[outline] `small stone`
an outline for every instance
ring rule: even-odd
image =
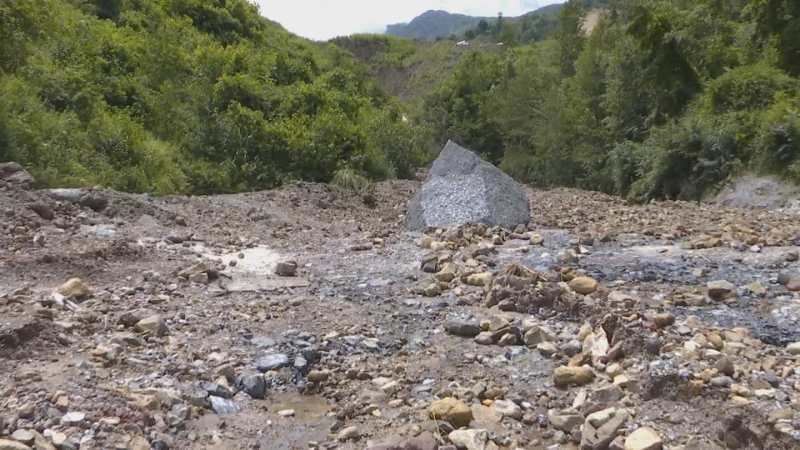
[[[279,353],[265,355],[256,361],[256,367],[258,371],[262,372],[266,372],[272,370],[278,369],[284,367],[288,367],[290,363],[288,355]]]
[[[61,420],[62,424],[71,425],[80,423],[84,421],[86,417],[86,414],[82,412],[69,412],[63,416]]]
[[[32,431],[23,429],[19,429],[12,433],[10,437],[14,440],[20,442],[24,444],[29,445],[33,444],[34,440],[35,440],[35,436]]]
[[[736,289],[735,285],[727,281],[723,280],[718,280],[716,281],[711,281],[707,283],[707,289],[709,298],[717,301],[724,300],[731,297],[735,295]]]
[[[665,328],[674,324],[675,322],[675,318],[673,314],[667,313],[661,313],[653,316],[653,321],[658,328]]]
[[[312,370],[308,373],[307,378],[310,382],[319,383],[325,382],[330,376],[330,371],[326,370]]]
[[[465,427],[469,425],[473,418],[473,414],[471,408],[463,402],[454,398],[449,397],[435,401],[431,405],[429,411],[430,418],[434,420],[441,420],[450,423],[456,428]]]
[[[719,372],[730,377],[734,375],[735,371],[735,367],[733,362],[728,356],[722,356],[717,362],[715,366]]]
[[[663,446],[663,443],[661,438],[657,432],[651,428],[647,427],[640,427],[629,436],[625,441],[624,450],[662,450]]]
[[[530,347],[535,347],[539,344],[545,342],[550,342],[554,340],[554,336],[550,331],[543,327],[537,326],[532,326],[525,334],[523,339],[526,345]]]
[[[72,278],[62,285],[59,288],[57,292],[67,298],[82,300],[90,296],[92,292],[88,285],[79,278]]]
[[[492,407],[495,411],[503,415],[503,416],[518,420],[522,418],[522,410],[517,404],[512,401],[508,400],[495,400]]]
[[[571,385],[584,385],[590,383],[594,378],[594,373],[591,368],[584,366],[578,367],[562,366],[555,369],[553,375],[555,387],[565,387]]]
[[[23,443],[5,439],[0,439],[0,450],[31,450],[31,448]]]
[[[233,400],[215,396],[211,396],[209,397],[211,404],[212,410],[219,415],[225,415],[234,414],[239,412],[239,408]]]
[[[295,410],[293,409],[286,409],[278,411],[278,415],[282,417],[293,417],[295,414]]]
[[[495,342],[495,332],[485,331],[480,333],[474,338],[475,342],[481,345],[493,345]]]
[[[152,315],[137,322],[134,329],[138,332],[155,336],[164,336],[167,332],[167,326],[163,317],[159,315]]]
[[[354,426],[350,426],[345,428],[340,431],[337,437],[339,441],[345,442],[346,441],[353,440],[357,439],[360,435],[358,428]]]
[[[786,348],[787,352],[793,355],[800,355],[800,342],[796,342],[794,343],[788,344]]]
[[[448,439],[459,448],[470,450],[488,450],[489,435],[486,430],[478,429],[467,429],[465,430],[457,430],[453,431],[448,435]]]
[[[481,331],[480,325],[475,321],[450,319],[445,324],[445,329],[448,334],[450,334],[461,337],[472,338],[478,335]]]
[[[537,233],[533,233],[530,237],[530,244],[534,246],[540,246],[544,243],[544,239],[541,235]]]
[[[277,275],[283,277],[295,277],[298,266],[298,263],[294,261],[285,261],[283,262],[277,262],[274,272]]]
[[[255,399],[264,399],[266,395],[267,385],[264,377],[260,374],[247,374],[239,377],[237,384],[239,388]]]
[[[598,282],[594,279],[590,277],[581,276],[583,277],[577,277],[573,279],[569,282],[569,287],[575,292],[582,295],[588,295],[596,291],[598,287]]]
[[[487,286],[491,284],[493,277],[492,272],[484,272],[482,273],[472,274],[466,277],[464,281],[467,285],[481,287]]]

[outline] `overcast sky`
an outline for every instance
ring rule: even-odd
[[[324,40],[337,36],[363,32],[383,32],[387,24],[407,22],[426,10],[439,9],[455,13],[484,16],[493,16],[502,11],[505,16],[516,16],[548,4],[564,2],[561,0],[254,0],[259,4],[262,15],[280,23],[290,31],[305,37],[320,40]]]

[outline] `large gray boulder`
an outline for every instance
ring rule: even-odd
[[[449,141],[435,161],[423,186],[409,204],[407,219],[407,224],[410,230],[422,230],[429,228],[458,226],[470,223],[481,223],[493,226],[497,225],[512,228],[520,224],[527,224],[531,218],[527,195],[513,179],[496,167],[482,159],[475,153]]]

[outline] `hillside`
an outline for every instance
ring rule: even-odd
[[[394,36],[423,40],[432,40],[459,34],[476,25],[482,18],[460,14],[456,14],[438,10],[431,10],[425,12],[408,23],[404,23],[388,25],[386,30],[386,34]]]
[[[331,181],[338,173],[341,178],[409,176],[423,150],[412,127],[402,121],[398,107],[377,89],[364,66],[334,45],[313,43],[293,35],[261,16],[255,6],[245,0],[228,0],[211,3],[199,0],[157,0],[148,2],[92,0],[24,0],[0,3],[0,147],[0,161],[15,160],[29,168],[43,185],[73,186],[102,185],[128,191],[160,193],[191,192],[231,192],[272,187],[293,179]]]
[[[473,33],[470,37],[487,32],[491,29],[497,27],[498,17],[479,17],[432,10],[426,12],[415,18],[411,22],[391,25],[387,26],[386,33],[388,35],[419,40],[432,40],[451,37],[462,37],[468,33]],[[535,10],[518,17],[503,17],[504,22],[524,24],[526,30],[531,29],[530,34],[546,34],[547,30],[540,30],[545,27],[552,29],[552,25],[548,26],[540,23],[540,19],[554,19],[561,8],[562,4],[553,4]],[[532,30],[537,27],[539,30]]]

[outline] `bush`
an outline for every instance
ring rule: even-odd
[[[774,102],[775,96],[781,93],[786,93],[790,95],[797,93],[799,85],[797,80],[778,69],[762,63],[754,65],[740,67],[729,71],[709,83],[705,96],[708,108],[715,113],[721,113],[765,108]]]

